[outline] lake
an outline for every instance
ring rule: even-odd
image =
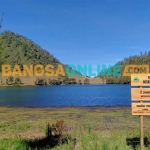
[[[130,91],[131,87],[130,85],[64,85],[60,86],[45,86],[13,87],[0,87],[0,106],[22,107],[39,107],[58,106],[130,106],[131,102],[131,95]]]

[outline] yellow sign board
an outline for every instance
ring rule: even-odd
[[[149,100],[150,102],[150,88],[131,88],[131,100]]]
[[[150,86],[150,74],[141,74],[143,75],[132,74],[131,77],[131,86]]]
[[[132,115],[150,115],[150,103],[132,103]]]

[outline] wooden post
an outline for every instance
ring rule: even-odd
[[[140,115],[140,150],[144,150],[144,138],[143,125],[143,115]]]
[[[143,115],[138,116],[140,117],[140,150],[144,150],[144,137],[143,124]],[[140,103],[142,103],[142,100],[140,100]],[[142,88],[142,86],[138,87],[141,88]]]

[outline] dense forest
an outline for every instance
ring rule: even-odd
[[[128,58],[124,58],[124,60],[118,62],[117,64],[120,64],[122,66],[121,69],[121,76],[117,77],[113,76],[107,76],[109,75],[102,76],[102,72],[101,74],[100,77],[101,78],[106,81],[107,84],[130,84],[130,76],[123,76],[123,73],[125,66],[130,65],[135,65],[133,64],[138,65],[146,64],[150,65],[150,51],[143,53],[141,51],[140,55],[131,56]]]

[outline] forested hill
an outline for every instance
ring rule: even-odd
[[[122,74],[124,69],[126,65],[130,65],[139,64],[139,65],[146,64],[150,65],[150,51],[146,52],[142,53],[141,51],[140,55],[137,55],[131,56],[127,58],[126,58],[123,60],[117,63],[117,64],[121,64],[122,66],[121,70],[121,74]],[[123,77],[125,76],[118,77],[114,77],[110,76],[112,77],[104,76],[106,77],[100,77],[106,80],[106,83],[111,84],[130,84],[130,77]]]
[[[64,71],[67,64],[63,64],[51,54],[47,51],[43,49],[32,41],[22,36],[9,31],[6,32],[0,33],[0,70],[1,68],[1,64],[7,64],[11,65],[12,69],[13,69],[15,65],[20,65],[20,69],[23,70],[23,66],[24,64],[28,66],[32,64],[33,65],[40,64],[44,66],[44,67],[48,64],[52,64],[54,67],[54,71],[56,71],[58,64],[62,64],[64,68]],[[72,77],[67,76],[67,74],[64,76],[45,76],[45,75],[38,77],[34,75],[33,76],[29,78],[28,76],[24,77],[14,77],[8,76],[10,77],[5,77],[1,76],[1,70],[0,71],[0,86],[15,85],[24,85],[22,86],[31,85],[46,85],[75,84],[99,84],[103,83],[101,79],[99,78],[90,78],[82,75],[78,76],[79,73],[76,70],[76,75]],[[70,71],[72,71],[71,68]]]
[[[61,62],[57,59],[47,51],[43,49],[39,46],[30,40],[25,37],[22,36],[9,31],[8,31],[0,34],[1,48],[1,63],[6,64],[10,64],[13,66],[16,64],[20,65],[27,64],[27,65],[32,64],[43,64],[44,66],[47,64],[51,64],[56,65]]]

